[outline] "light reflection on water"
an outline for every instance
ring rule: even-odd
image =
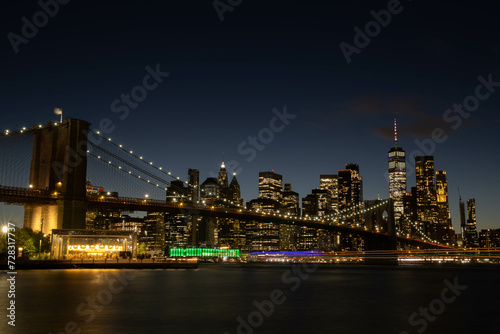
[[[442,280],[458,277],[458,281],[468,287],[435,321],[429,322],[425,333],[489,333],[498,332],[495,322],[498,318],[497,308],[490,308],[490,301],[499,299],[500,270],[472,268],[420,268],[349,266],[322,267],[308,274],[302,270],[303,277],[286,273],[290,266],[263,266],[206,264],[195,270],[61,270],[19,271],[16,280],[16,328],[9,327],[5,318],[0,325],[0,333],[64,333],[66,324],[75,321],[82,333],[237,333],[238,317],[248,320],[248,316],[257,310],[254,301],[260,302],[271,299],[271,292],[276,289],[283,291],[284,303],[275,306],[271,315],[263,318],[261,326],[252,330],[256,333],[399,333],[404,330],[415,334],[420,327],[411,327],[407,318],[421,307],[427,307],[432,300],[439,297],[445,285]],[[5,310],[7,303],[6,293],[7,289],[6,274],[1,274],[0,289],[3,296],[0,300],[0,307]],[[91,302],[94,298],[96,310],[92,311]],[[97,297],[107,305],[101,306]]]

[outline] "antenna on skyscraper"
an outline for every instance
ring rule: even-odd
[[[394,120],[394,132],[395,144],[396,149],[397,147],[397,121],[395,117]]]
[[[461,203],[461,196],[460,191],[458,186],[459,200]]]

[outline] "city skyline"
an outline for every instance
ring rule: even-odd
[[[203,178],[203,171],[201,174],[201,181],[208,181],[211,179],[215,179],[217,185],[223,188],[228,188],[229,182],[228,172],[232,175],[231,179],[236,180],[236,174],[237,166],[235,169],[226,171],[224,153],[223,155],[219,171],[214,174],[212,171],[208,174],[206,179]],[[419,158],[425,161],[429,158],[432,158],[432,171],[430,171],[430,176],[434,181],[435,187],[433,191],[436,192],[438,185],[436,177],[438,173],[445,173],[445,182],[446,180],[446,171],[440,170],[434,168],[434,156],[430,155],[424,156],[414,157],[414,159]],[[14,213],[15,217],[6,220],[17,222],[17,219],[22,222],[22,208],[19,208],[8,206],[2,203],[3,208],[5,211]],[[321,189],[321,177],[326,174],[317,175],[318,182],[317,186],[313,186],[303,193],[299,192],[299,203],[301,209],[303,207],[302,198],[305,198],[307,194],[315,191]],[[242,196],[244,202],[253,200],[261,197],[260,193],[258,190],[258,181],[257,183],[257,194],[252,197],[244,197],[244,194],[251,194],[255,192],[251,191],[246,191],[238,189],[243,195]],[[388,152],[399,151],[397,150],[404,152],[400,145],[398,148],[398,139],[396,129],[396,120],[394,120],[394,147]],[[457,219],[455,220],[452,219],[453,227],[456,233],[460,233],[461,227],[459,218],[460,213],[458,209],[456,213]],[[182,188],[183,181],[191,178],[190,173],[195,170],[200,175],[200,171],[195,167],[195,169],[189,168],[187,174],[183,179],[181,174],[176,174],[181,177],[181,181],[179,181],[179,184]],[[390,186],[389,179],[386,179],[387,183],[387,190],[388,196],[380,196],[380,192],[377,193],[377,197],[365,199],[389,198]],[[478,225],[478,230],[485,229],[496,228],[496,226],[489,226],[485,223],[481,224],[481,220]],[[290,183],[283,174],[278,173],[283,179],[281,186],[282,191],[286,191],[284,187],[285,183]],[[359,170],[359,165],[353,162],[344,164],[347,171],[350,167],[350,164]],[[406,191],[407,194],[411,193],[412,184],[406,179],[407,186]],[[406,171],[405,176],[406,178],[406,174],[411,176],[414,175],[415,179],[417,178],[418,172],[413,171]],[[410,163],[409,166],[413,167],[416,171],[418,167],[419,163],[416,159],[414,164]],[[438,210],[436,193],[435,195],[434,203],[435,209]],[[257,173],[261,174],[269,172],[274,174],[275,170],[265,172],[261,171]],[[428,217],[421,216],[420,219],[425,220],[429,220]],[[453,203],[450,204],[448,196],[447,196],[448,204],[449,206],[453,207]],[[218,195],[221,195],[221,189],[217,188]],[[361,184],[361,196],[363,196],[363,187]],[[449,216],[453,217],[455,216],[452,211]],[[114,189],[104,189],[107,191],[114,191]],[[415,181],[415,187],[417,187],[417,181]],[[342,172],[340,168],[337,172]],[[475,196],[471,196],[470,198],[475,198]],[[234,160],[230,160],[230,162],[234,162]],[[435,215],[439,214],[435,211]],[[447,187],[447,194],[449,194]],[[386,174],[385,177],[389,177]],[[167,198],[168,196],[168,190],[167,192]],[[437,222],[437,216],[435,218]],[[54,122],[52,121],[47,123]]]

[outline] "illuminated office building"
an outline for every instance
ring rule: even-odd
[[[462,201],[461,196],[459,191],[459,202],[460,220],[461,232],[462,236],[462,240],[465,244],[466,236],[466,224],[465,203]]]
[[[153,212],[148,214],[144,219],[143,232],[141,234],[139,242],[141,243],[145,243],[147,248],[148,252],[153,255],[163,256],[165,251],[165,213]]]
[[[238,249],[246,249],[246,222],[238,219],[228,218],[217,218],[216,221],[217,227],[215,233],[215,244],[219,247],[226,247]],[[243,200],[241,197],[240,187],[234,172],[233,177],[227,191],[227,195],[226,199],[231,203],[224,203],[227,205],[243,205]]]
[[[259,172],[259,198],[266,198],[271,199],[278,202],[281,202],[282,196],[283,185],[282,184],[282,175],[272,172]]]
[[[406,193],[403,197],[403,219],[400,218],[400,227],[402,232],[406,235],[410,234],[413,235],[416,230],[412,230],[412,225],[417,223],[418,219],[416,206],[416,187],[411,187],[411,193]]]
[[[484,229],[479,232],[479,247],[484,248],[496,248],[500,247],[500,229]]]
[[[302,250],[311,250],[317,248],[317,229],[315,228],[301,226],[298,228],[298,232],[297,249]],[[302,198],[302,216],[308,218],[317,216],[318,210],[318,200],[316,194],[308,194],[306,197]]]
[[[318,202],[316,196],[313,194],[308,194],[307,196],[302,198],[302,216],[305,217],[313,217],[317,216],[318,210]]]
[[[331,198],[329,194],[328,190],[317,189],[313,189],[312,192],[316,199],[316,207],[317,209],[316,216],[321,217],[325,216],[330,213],[331,205]]]
[[[291,184],[285,184],[285,189],[282,195],[282,201],[283,213],[287,215],[294,216],[299,216],[300,214],[299,199],[299,194],[296,192],[292,191],[292,189]]]
[[[107,209],[100,209],[96,210],[87,210],[85,222],[86,222],[86,229],[105,230],[110,230],[111,226],[114,221],[120,220],[121,215],[121,211],[117,210]]]
[[[363,185],[362,178],[359,173],[359,165],[352,163],[350,164],[346,164],[346,169],[338,171],[338,210],[340,211],[348,209],[351,207],[355,206],[354,210],[355,214],[350,218],[345,220],[348,224],[352,224],[354,221],[358,222],[362,222],[362,207],[358,206],[363,200]],[[359,210],[359,214],[355,213]]]
[[[278,224],[270,223],[263,223],[256,221],[246,221],[246,250],[251,251],[276,251],[280,249],[280,229]]]
[[[185,214],[165,214],[164,218],[165,220],[165,244],[167,248],[184,247],[189,246],[189,231],[190,219],[191,217]]]
[[[419,220],[433,224],[437,223],[437,201],[435,180],[434,161],[434,156],[415,156],[416,180],[416,191],[417,215]]]
[[[454,233],[452,226],[451,217],[449,208],[448,195],[448,187],[447,182],[446,171],[440,170],[436,172],[436,177],[437,219],[438,223],[437,230],[437,235],[438,241],[444,243],[451,244]]]
[[[238,219],[230,218],[217,218],[217,247],[237,249],[243,250],[246,249],[246,222]]]
[[[290,216],[300,216],[299,197],[299,193],[292,191],[292,186],[288,183],[284,185],[284,189],[282,197],[282,209],[284,214]],[[280,224],[280,231],[279,235],[280,241],[280,250],[297,250],[297,241],[298,227],[295,225]]]
[[[228,194],[227,199],[235,204],[242,205],[243,205],[243,200],[241,197],[241,193],[240,186],[238,182],[236,177],[236,173],[233,173],[233,177],[228,189]]]
[[[405,151],[400,147],[398,147],[397,128],[396,120],[394,120],[394,127],[395,143],[394,147],[389,150],[388,155],[388,168],[389,190],[389,194],[394,204],[394,216],[397,227],[402,228],[400,220],[404,212],[404,207],[403,198],[406,193],[407,188],[406,171],[406,164]]]
[[[350,163],[346,165],[346,170],[350,170],[351,172],[351,201],[353,204],[357,204],[362,202],[363,200],[363,181],[361,175],[360,177],[359,165],[355,163]]]
[[[330,205],[329,212],[333,213],[338,211],[338,176],[336,175],[320,175],[320,189],[322,190],[326,190],[328,193]]]
[[[308,195],[302,199],[302,213],[304,217],[323,217],[329,213],[331,208],[329,191],[326,189],[313,189],[311,194]],[[307,250],[318,249],[318,232],[323,231],[316,228],[300,227],[299,232],[298,245],[298,249]],[[324,241],[328,237],[328,233],[324,233]]]
[[[282,176],[271,171],[272,172],[259,172],[259,198],[247,202],[247,208],[255,211],[269,213],[282,213]],[[248,221],[246,224],[246,249],[249,251],[270,251],[279,250],[280,246],[280,225],[272,222],[263,223],[255,221]]]
[[[446,171],[440,170],[436,172],[436,188],[437,202],[438,222],[443,223],[447,223],[451,224],[451,217],[449,208],[448,195],[448,187],[447,182]]]
[[[122,215],[120,216],[122,217],[113,219],[110,224],[109,227],[110,230],[114,230],[131,231],[135,232],[139,235],[140,235],[143,229],[144,221],[144,219],[139,217],[132,217],[128,215]]]
[[[228,177],[224,161],[222,161],[219,173],[218,174],[218,178],[217,182],[218,186],[218,193],[219,198],[225,198],[227,197],[228,185]]]
[[[467,219],[466,223],[465,230],[464,246],[471,248],[479,246],[478,241],[478,237],[476,221],[476,211],[475,198],[467,200]]]
[[[338,209],[343,210],[352,204],[352,199],[351,201],[352,195],[351,187],[352,171],[350,170],[339,170],[338,173]]]

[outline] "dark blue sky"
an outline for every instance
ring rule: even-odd
[[[235,160],[242,169],[238,177],[245,201],[257,196],[258,171],[275,170],[303,197],[319,184],[319,174],[335,173],[349,162],[357,162],[364,177],[364,198],[388,197],[386,153],[393,144],[390,133],[394,116],[398,118],[400,137],[399,143],[409,154],[418,148],[417,141],[429,140],[434,129],[443,128],[448,138],[433,149],[437,169],[447,170],[453,223],[456,230],[459,224],[457,186],[461,189],[463,199],[476,197],[479,228],[500,227],[497,211],[500,186],[498,144],[500,92],[491,92],[466,119],[444,121],[446,111],[475,93],[479,75],[500,82],[498,23],[499,4],[488,1],[460,3],[449,1],[403,1],[390,21],[348,64],[339,46],[342,41],[354,45],[355,27],[363,29],[373,18],[370,12],[387,9],[388,1],[351,1],[341,4],[330,1],[243,1],[220,20],[211,1],[72,1],[59,7],[59,12],[15,53],[8,36],[10,32],[21,36],[24,16],[31,22],[40,8],[36,1],[18,1],[2,4],[1,83],[0,106],[3,128],[11,130],[56,119],[52,108],[62,107],[64,116],[89,120],[97,130],[102,119],[111,119],[115,128],[109,136],[116,141],[185,178],[188,168],[200,168],[202,182],[212,172],[217,172],[223,151],[227,161]],[[155,67],[171,74],[122,120],[112,107],[113,101],[142,83],[147,66]],[[238,145],[268,126],[274,116],[273,109],[284,110],[296,117],[248,163],[248,155],[238,153]],[[415,172],[409,171],[408,186],[415,185]],[[10,207],[0,207],[4,218],[12,215]],[[413,166],[413,158],[408,156],[408,165]]]

